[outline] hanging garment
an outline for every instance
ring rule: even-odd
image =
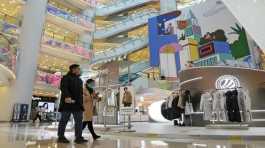
[[[251,121],[251,101],[247,90],[243,90],[241,88],[238,92],[238,96],[239,108],[242,112],[241,117],[242,117],[242,121],[247,122]]]
[[[163,106],[163,109],[162,109],[164,113],[163,113],[166,118],[166,119],[171,120],[178,118],[180,118],[182,113],[184,113],[184,109],[178,107],[177,105],[178,105],[179,98],[180,97],[176,96],[171,100],[173,101],[168,100],[168,102],[163,102],[166,104],[161,106]],[[167,103],[170,101],[171,102],[170,105],[171,103],[170,107],[166,106],[170,103]]]
[[[172,108],[172,104],[174,97],[172,96],[171,95],[168,99],[168,108]]]
[[[193,109],[193,105],[191,101],[192,101],[191,96],[191,94],[189,90],[186,90],[183,96],[182,100],[182,104],[185,104],[185,115],[190,115],[194,112]]]
[[[184,109],[183,98],[183,96],[179,95],[178,104],[176,105],[180,108]]]
[[[218,121],[227,121],[226,107],[226,97],[224,96],[224,92],[222,91],[217,91],[213,93],[213,109],[214,119]]]
[[[172,119],[180,118],[182,116],[180,115],[184,113],[184,109],[179,107],[178,104],[179,100],[179,96],[175,96],[172,102],[172,110],[171,108],[172,115]]]
[[[162,116],[168,120],[170,120],[170,113],[167,107],[167,102],[163,102],[163,104],[161,106],[161,112]]]
[[[188,90],[186,90],[182,95],[180,100],[182,101],[178,104],[181,104],[179,105],[185,107],[186,106],[186,102],[192,102],[191,95],[190,91]]]
[[[235,91],[229,91],[225,93],[226,99],[226,104],[228,115],[228,120],[232,122],[241,122],[241,117],[239,109],[238,100],[238,94],[237,90],[233,90]]]
[[[213,99],[210,93],[207,92],[207,93],[202,94],[201,96],[200,109],[203,113],[203,118],[204,120],[208,120],[209,121],[213,119],[213,113],[212,115],[213,109]]]
[[[185,115],[190,115],[194,112],[192,103],[186,102],[185,109]]]
[[[109,106],[116,106],[116,95],[115,97],[116,92],[113,90],[112,89],[109,95],[108,93],[108,97],[107,104]]]

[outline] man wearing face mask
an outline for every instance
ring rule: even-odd
[[[59,122],[58,133],[58,143],[71,143],[66,138],[64,134],[65,132],[66,126],[70,118],[71,114],[73,115],[75,123],[75,143],[80,144],[87,142],[82,136],[82,124],[84,107],[83,106],[83,83],[81,79],[80,80],[81,71],[80,66],[76,64],[74,64],[69,67],[69,72],[62,78],[61,83],[60,90],[61,88],[61,97],[59,109],[59,112],[61,112],[61,118]]]
[[[100,99],[97,93],[96,94],[94,90],[95,86],[95,81],[92,79],[88,79],[86,82],[83,92],[84,92],[84,110],[85,108],[84,114],[83,125],[83,129],[87,128],[85,127],[87,126],[94,140],[96,140],[101,137],[99,136],[94,132],[93,123],[92,118],[93,120],[94,108],[94,104],[96,101],[100,101]]]

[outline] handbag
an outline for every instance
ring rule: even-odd
[[[96,106],[93,106],[93,115],[95,116],[99,115],[98,114]]]

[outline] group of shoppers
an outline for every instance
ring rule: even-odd
[[[65,136],[65,132],[66,126],[69,120],[71,115],[73,115],[75,123],[75,143],[80,144],[88,142],[82,135],[82,132],[87,126],[94,140],[97,140],[101,136],[96,135],[93,128],[92,117],[93,119],[93,102],[97,101],[100,99],[94,89],[95,85],[95,81],[92,79],[88,79],[84,85],[80,77],[81,75],[81,70],[79,65],[74,64],[69,67],[69,72],[62,78],[60,87],[62,94],[59,109],[60,114],[61,112],[61,118],[59,122],[58,131],[58,143],[71,143]]]

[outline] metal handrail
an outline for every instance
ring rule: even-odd
[[[148,44],[148,42],[147,37],[140,37],[142,38],[138,38],[134,39],[126,44],[123,45],[116,48],[115,49],[116,51],[113,50],[113,49],[106,52],[95,54],[94,55],[93,59],[94,58],[91,62],[93,63],[97,63],[101,61],[108,60],[110,60],[117,57],[121,56],[126,55],[136,50],[141,48],[140,46],[145,46],[143,45]],[[133,44],[137,44],[135,43],[139,43],[139,44],[139,48],[132,45]],[[133,49],[134,48],[136,49]]]
[[[158,11],[154,9],[147,9],[151,11],[141,11],[136,13],[129,16],[125,19],[121,21],[113,23],[114,24],[109,24],[103,27],[96,27],[97,32],[99,30],[105,30],[103,29],[109,30],[113,29],[114,26],[121,25],[126,23],[130,21],[136,21],[136,19],[141,18],[142,18],[146,17],[151,16],[155,13],[158,13]]]
[[[67,20],[77,24],[78,24],[82,25],[78,22],[80,22],[80,19],[84,19],[87,23],[91,23],[92,18],[89,16],[88,16],[81,14],[77,15],[73,14],[71,14],[65,11],[50,4],[48,4],[47,9],[52,8],[53,8],[66,14],[74,18],[75,17],[77,17],[73,20],[69,19],[66,19]],[[62,18],[65,19],[65,18],[61,16],[59,16],[55,14],[48,11],[50,13],[54,15]]]
[[[138,0],[120,0],[118,1],[113,1],[108,3],[104,5],[99,5],[100,10],[101,9],[104,8],[104,9],[112,7],[115,7],[116,5],[127,4],[131,4],[129,3],[140,1]]]
[[[49,35],[45,33],[45,30],[44,32],[44,36],[52,39],[58,42],[63,42],[68,44],[77,45],[85,48],[85,49],[89,49],[87,48],[86,47],[90,45],[91,44],[82,41],[78,39],[72,39],[70,38],[68,39],[72,41],[73,42],[69,42],[67,39],[69,38],[66,36],[63,36],[63,40],[55,37],[56,34],[57,36],[57,33],[51,32],[52,34],[52,36]]]
[[[94,53],[94,55],[103,54],[101,53],[112,52],[110,51],[116,52],[114,51],[118,49],[116,48],[120,48],[125,46],[131,43],[134,43],[138,41],[142,41],[147,37],[145,36],[139,36],[137,37],[136,37],[130,40],[123,42],[120,46],[111,48],[109,48],[105,50],[98,52]]]

